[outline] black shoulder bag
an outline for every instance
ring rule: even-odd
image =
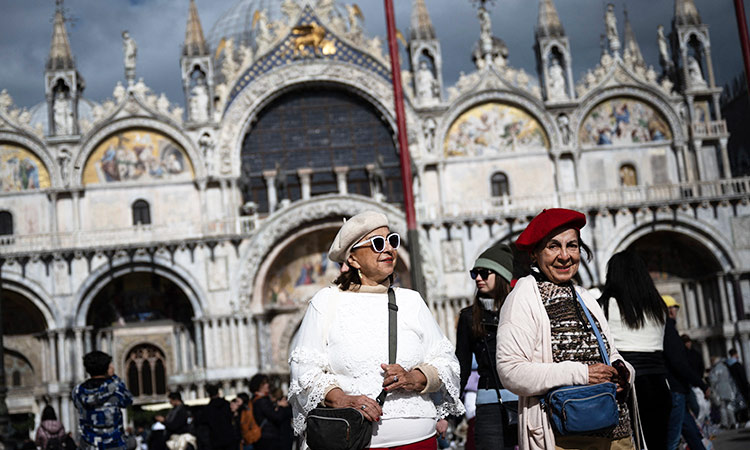
[[[307,424],[306,440],[308,447],[312,450],[358,450],[368,447],[372,436],[372,423],[366,419],[360,411],[351,407],[340,408],[318,407],[308,413],[306,424]],[[388,305],[389,311],[389,364],[394,364],[396,360],[397,338],[397,305],[394,291],[389,286],[388,293],[389,301]],[[384,402],[387,392],[383,389],[376,400],[382,406]]]

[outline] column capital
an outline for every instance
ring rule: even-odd
[[[335,174],[346,174],[350,170],[349,166],[335,166],[333,169]]]
[[[272,169],[270,170],[266,170],[262,171],[262,176],[267,180],[271,180],[275,179],[278,174],[277,170]]]

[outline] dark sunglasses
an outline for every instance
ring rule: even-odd
[[[390,246],[395,250],[399,248],[400,244],[400,235],[394,232],[386,236],[374,236],[364,241],[359,243],[352,247],[352,251],[357,248],[366,246],[369,244],[375,252],[382,253],[385,249],[386,240]]]
[[[470,275],[473,280],[476,280],[478,276],[483,280],[487,280],[490,274],[494,273],[492,270],[484,268],[480,268],[478,269],[471,269],[470,271]]]

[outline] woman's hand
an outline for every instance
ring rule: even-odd
[[[326,406],[337,408],[350,407],[357,409],[368,420],[372,422],[377,422],[382,414],[382,410],[379,404],[374,400],[364,395],[347,395],[339,388],[334,388],[326,395],[325,402]]]
[[[409,391],[421,392],[427,386],[427,378],[419,369],[413,369],[407,372],[403,367],[398,364],[381,364],[381,367],[384,371],[384,379],[383,386],[386,391],[391,391],[397,389],[403,389]]]
[[[448,428],[448,421],[445,419],[439,419],[436,425],[436,430],[437,434],[443,438],[447,437],[446,436],[446,432]]]
[[[588,366],[588,384],[592,385],[611,381],[615,381],[617,378],[617,373],[616,369],[611,366],[600,363],[596,363]]]

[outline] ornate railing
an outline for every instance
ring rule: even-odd
[[[729,133],[728,132],[726,122],[722,119],[717,121],[699,122],[695,122],[692,124],[693,138],[709,138],[728,137]]]
[[[442,208],[435,204],[422,204],[418,206],[418,220],[422,222],[433,222],[445,219],[451,219],[507,216],[534,215],[544,208],[561,207],[583,210],[605,208],[615,208],[649,206],[658,206],[666,204],[677,204],[750,197],[750,177],[723,180],[690,182],[664,185],[624,187],[616,189],[542,194],[530,196],[507,196],[484,199],[468,199],[464,201],[444,204]]]
[[[257,215],[232,219],[201,222],[186,222],[159,226],[149,225],[140,225],[118,228],[73,231],[67,232],[5,235],[0,237],[0,253],[10,254],[19,253],[39,253],[72,250],[94,249],[116,245],[117,247],[163,245],[172,242],[208,239],[221,239],[251,233],[257,226]]]

